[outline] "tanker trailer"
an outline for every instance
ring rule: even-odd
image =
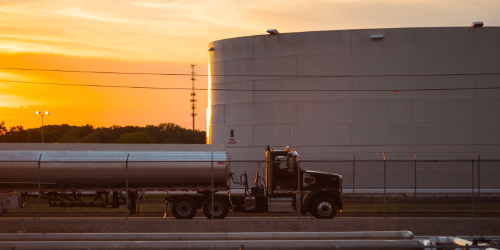
[[[230,170],[230,163],[224,147],[209,145],[171,145],[157,144],[149,145],[103,144],[0,144],[0,198],[14,204],[25,204],[25,200],[32,197],[47,199],[50,207],[92,207],[117,208],[122,205],[126,205],[132,214],[139,213],[136,209],[146,191],[166,192],[167,211],[170,206],[173,216],[178,219],[192,219],[196,214],[197,210],[202,208],[206,218],[224,219],[230,210],[251,213],[274,213],[300,211],[303,215],[309,212],[317,218],[322,219],[334,218],[338,211],[342,212],[342,176],[338,174],[305,170],[300,167],[299,154],[288,147],[284,149],[274,149],[268,146],[265,152],[265,172],[259,174],[261,160],[254,163],[257,170],[253,187],[249,187],[246,172],[237,177]],[[229,180],[244,188],[243,193],[231,193]]]
[[[0,144],[0,192],[12,198],[17,194],[20,206],[29,198],[37,198],[40,189],[42,199],[47,199],[50,207],[92,207],[115,208],[126,204],[127,199],[125,190],[128,186],[128,206],[131,214],[136,214],[136,199],[138,203],[146,191],[168,192],[179,191],[186,194],[171,196],[173,205],[180,209],[171,209],[175,218],[193,218],[198,207],[207,202],[212,190],[216,192],[228,189],[229,165],[224,147],[208,145],[136,145],[114,144]],[[214,200],[225,206],[225,216],[229,207],[229,200],[225,196],[221,202],[221,195]],[[0,212],[6,212],[4,207]]]

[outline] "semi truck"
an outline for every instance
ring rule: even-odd
[[[28,199],[46,199],[50,207],[90,207],[117,208],[126,205],[130,214],[138,214],[142,198],[146,192],[165,193],[166,212],[170,211],[176,219],[192,219],[200,208],[207,218],[224,219],[230,210],[248,213],[267,213],[299,212],[305,215],[308,211],[317,219],[332,219],[343,208],[342,193],[342,178],[341,174],[312,171],[301,168],[299,154],[288,147],[279,149],[275,149],[269,146],[265,149],[265,161],[253,161],[245,163],[255,165],[256,173],[253,185],[249,186],[249,178],[246,172],[238,175],[231,172],[231,161],[224,147],[209,145],[137,145],[115,144],[4,144],[0,146],[0,213],[5,213],[9,209],[22,208]],[[261,162],[264,170],[260,171]]]

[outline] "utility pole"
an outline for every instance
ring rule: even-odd
[[[41,126],[42,132],[42,143],[44,143],[44,135],[43,126],[44,128],[43,123],[43,118],[44,114],[47,115],[49,115],[49,112],[47,111],[43,112],[45,113],[37,111],[35,112],[37,115],[41,115],[42,119],[42,128]]]
[[[195,90],[195,74],[194,67],[197,66],[196,63],[189,65],[191,66],[192,72],[191,71],[192,77],[192,86],[191,101],[190,99],[192,106],[192,114],[191,114],[193,121],[192,119],[193,127],[193,132],[195,129],[195,116],[197,115],[195,112],[197,99],[195,99],[196,95]]]

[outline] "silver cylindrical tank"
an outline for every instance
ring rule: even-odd
[[[106,189],[125,190],[126,168],[128,168],[128,187],[134,189],[204,188],[210,188],[212,173],[212,155],[213,157],[213,165],[214,187],[219,188],[226,187],[230,170],[225,151],[109,151],[101,150],[97,151],[31,150],[1,150],[0,155],[0,190],[32,190],[38,188],[38,163],[40,159],[40,173],[42,190],[95,190]]]

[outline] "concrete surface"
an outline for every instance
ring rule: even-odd
[[[368,217],[360,218],[336,218],[332,220],[301,219],[239,218],[227,218],[223,220],[216,220],[212,221],[205,218],[189,220],[181,220],[158,218],[131,218],[127,221],[122,218],[42,218],[41,222],[33,218],[0,218],[0,233],[113,233],[184,232],[337,232],[360,231],[400,231],[407,230],[411,231],[416,235],[446,235],[450,236],[465,235],[480,235],[487,236],[500,234],[500,218],[405,218],[372,218]]]

